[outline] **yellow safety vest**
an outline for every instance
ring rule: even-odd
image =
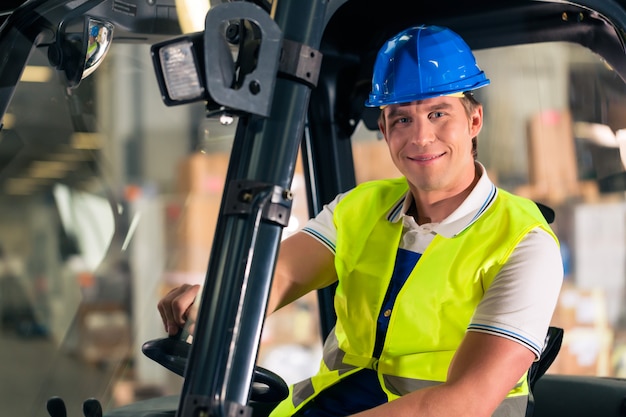
[[[376,323],[393,271],[397,251],[401,240],[403,223],[388,220],[389,210],[408,190],[406,179],[371,181],[358,186],[339,202],[333,215],[337,232],[335,264],[339,279],[334,302],[337,318],[336,326],[325,342],[320,369],[316,375],[291,387],[289,397],[274,410],[272,417],[292,415],[317,394],[347,376],[364,368],[377,370],[380,384],[390,401],[409,392],[445,381],[450,363],[465,333],[478,303],[519,242],[534,228],[541,227],[556,238],[534,202],[500,190],[491,206],[472,224],[453,238],[436,235],[405,282],[398,296],[391,314],[383,350],[378,360],[372,356],[376,337]],[[529,392],[525,374],[493,416],[524,416]]]

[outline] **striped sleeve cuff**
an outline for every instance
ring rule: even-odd
[[[507,338],[508,339],[516,342],[526,347],[534,353],[537,359],[541,356],[542,346],[530,339],[522,335],[511,330],[490,325],[471,323],[468,328],[468,331],[473,331],[485,333]]]
[[[308,227],[303,227],[301,231],[308,234],[316,239],[326,246],[333,254],[336,252],[335,244],[328,239],[317,231],[313,229]]]

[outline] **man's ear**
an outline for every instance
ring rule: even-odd
[[[473,137],[477,137],[482,128],[483,122],[483,109],[481,104],[475,108],[470,117],[470,135]]]
[[[383,112],[384,110],[381,109],[381,111],[380,115],[378,119],[378,127],[383,136],[385,140],[386,142],[387,140],[386,131],[385,120],[386,120],[384,115]]]

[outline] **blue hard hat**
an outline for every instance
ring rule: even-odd
[[[406,29],[388,40],[379,51],[374,67],[371,92],[365,106],[372,107],[408,102],[469,91],[488,85],[490,81],[478,66],[470,48],[460,36],[448,28],[422,25]]]

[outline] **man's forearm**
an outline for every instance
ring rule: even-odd
[[[477,394],[465,393],[446,384],[440,385],[426,388],[410,393],[390,402],[354,415],[354,417],[416,417],[456,417],[465,415],[475,417],[490,417],[496,408],[489,405]]]

